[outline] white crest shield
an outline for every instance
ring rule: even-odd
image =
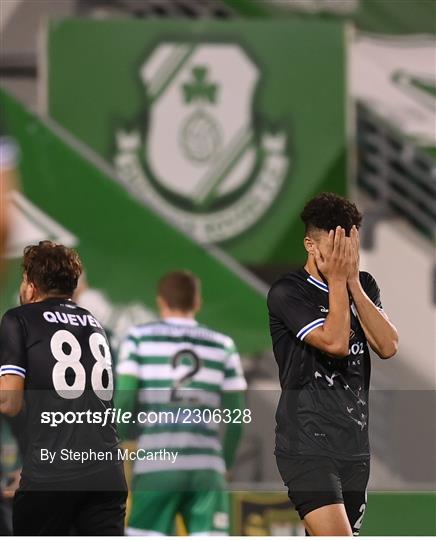
[[[141,77],[145,84],[150,102],[148,131],[144,149],[146,160],[155,179],[162,187],[199,207],[230,193],[243,186],[250,176],[256,163],[256,150],[253,143],[252,112],[252,101],[258,78],[257,68],[243,50],[237,44],[193,44],[168,43],[157,46],[141,69]]]
[[[260,74],[257,67],[238,43],[202,43],[162,43],[155,48],[140,69],[140,74],[146,88],[147,100],[147,129],[119,129],[116,134],[117,151],[114,160],[121,181],[137,196],[148,202],[159,213],[202,242],[216,242],[237,236],[254,225],[275,201],[285,180],[290,162],[287,152],[288,136],[283,126],[269,130],[259,115],[253,127],[254,107],[253,100]]]

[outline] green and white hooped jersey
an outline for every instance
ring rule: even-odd
[[[131,328],[120,349],[117,375],[128,375],[137,378],[137,412],[145,413],[150,421],[143,422],[145,414],[141,418],[138,448],[155,452],[162,450],[177,453],[177,459],[136,460],[134,467],[135,474],[143,474],[160,471],[212,470],[224,474],[225,468],[219,436],[219,421],[215,421],[211,413],[221,407],[222,393],[228,391],[242,391],[246,389],[246,382],[243,374],[239,355],[232,338],[198,324],[195,320],[182,318],[168,318],[156,322]]]

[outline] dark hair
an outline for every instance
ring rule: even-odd
[[[167,304],[170,308],[179,310],[183,312],[188,312],[194,309],[196,300],[200,294],[201,286],[200,280],[192,273],[186,270],[176,270],[165,275],[159,280],[158,287],[158,294]]]
[[[339,226],[345,229],[348,236],[353,225],[359,228],[362,220],[362,215],[358,210],[355,204],[348,200],[336,194],[326,192],[318,195],[307,202],[300,216],[306,227],[306,234],[312,232],[316,229],[327,231],[334,229]]]
[[[82,264],[78,254],[75,250],[51,241],[42,241],[37,245],[29,245],[24,249],[23,268],[29,282],[33,283],[43,294],[52,294],[71,295],[77,287],[78,279],[82,272]]]

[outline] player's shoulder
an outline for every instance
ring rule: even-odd
[[[370,273],[366,271],[361,271],[363,270],[359,271],[359,276],[360,280],[374,280],[374,278],[371,273]]]
[[[3,320],[8,320],[17,319],[21,320],[25,319],[35,312],[34,304],[27,304],[11,308],[6,311],[3,316]]]
[[[273,282],[268,292],[267,299],[269,302],[275,298],[288,294],[297,294],[303,292],[307,284],[307,275],[303,268],[300,268],[286,272]]]
[[[233,339],[228,335],[216,330],[209,327],[203,324],[198,324],[196,328],[201,339],[214,343],[218,346],[227,349],[231,349],[235,348],[235,344]]]
[[[33,322],[38,319],[37,315],[35,311],[34,304],[27,304],[11,308],[4,313],[1,319],[2,332],[20,332],[27,336],[29,326],[32,326]]]
[[[377,285],[377,283],[373,275],[370,273],[366,271],[360,271],[359,274],[359,279],[363,287],[365,288],[372,285]]]
[[[146,322],[133,325],[128,329],[127,336],[134,339],[138,339],[149,336],[159,335],[168,330],[168,328],[162,320],[154,320]]]
[[[157,320],[146,323],[135,325],[130,328],[127,334],[127,338],[134,341],[171,339],[183,337],[183,339],[197,343],[201,342],[205,345],[211,345],[223,348],[234,348],[234,343],[231,337],[201,324],[196,324],[190,325],[171,323],[164,320]]]
[[[17,306],[19,307],[14,307],[7,310],[3,315],[4,318],[19,317],[23,312],[23,308],[27,307],[25,306]]]

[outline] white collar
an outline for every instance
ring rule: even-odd
[[[182,317],[168,317],[161,319],[165,322],[171,324],[181,325],[192,326],[196,326],[199,324],[198,323],[195,319]]]

